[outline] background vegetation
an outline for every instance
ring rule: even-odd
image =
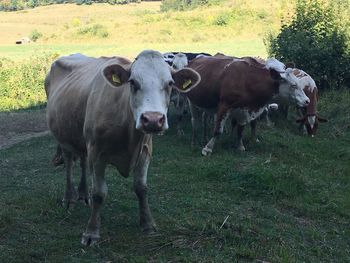
[[[269,50],[269,55],[276,57],[284,61],[292,61],[296,63],[297,67],[304,70],[314,77],[319,87],[323,89],[350,87],[350,20],[348,16],[350,13],[350,5],[348,1],[336,2],[330,2],[322,0],[316,0],[310,1],[302,0],[298,0],[296,6],[296,12],[291,21],[283,22],[281,30],[276,37],[270,35],[267,42]]]
[[[34,8],[40,6],[50,5],[55,4],[60,4],[75,3],[79,5],[83,4],[90,5],[94,3],[106,3],[114,5],[115,4],[126,4],[134,2],[139,2],[142,0],[1,0],[0,5],[0,11],[15,11],[22,10],[28,8]]]

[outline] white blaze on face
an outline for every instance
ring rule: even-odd
[[[163,55],[156,51],[146,50],[139,54],[139,55],[131,66],[130,80],[131,96],[131,106],[136,124],[136,129],[142,129],[141,119],[141,115],[147,112],[155,112],[164,115],[165,120],[163,130],[168,129],[167,112],[169,104],[171,89],[170,83],[173,82],[171,74],[170,68],[164,60]]]
[[[188,65],[188,60],[185,54],[181,53],[177,53],[174,57],[172,64],[172,66],[175,70],[179,70],[182,69]]]
[[[316,116],[315,115],[311,116],[308,116],[308,121],[311,128],[312,130],[315,124],[316,118]]]

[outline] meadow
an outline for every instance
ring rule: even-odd
[[[315,139],[299,134],[293,109],[287,120],[275,118],[275,128],[267,127],[263,121],[258,124],[259,144],[250,140],[248,130],[244,137],[247,152],[238,152],[233,149],[233,135],[224,134],[210,158],[200,156],[201,146],[190,147],[190,115],[185,116],[185,136],[178,137],[172,123],[174,115],[170,107],[170,130],[163,136],[154,136],[154,153],[149,171],[150,205],[159,230],[157,235],[145,236],[139,232],[137,200],[132,190],[132,178],[123,179],[112,167],[107,172],[108,195],[102,211],[101,241],[94,247],[87,248],[80,245],[80,239],[89,218],[90,209],[80,204],[69,210],[61,206],[65,183],[62,167],[54,168],[50,162],[57,145],[51,136],[34,138],[0,151],[0,262],[350,262],[350,90],[326,91],[320,95],[319,112],[330,121],[321,125]],[[14,112],[19,111],[36,112],[36,107],[46,105],[43,80],[51,62],[58,56],[78,52],[93,56],[121,55],[132,58],[144,49],[155,49],[160,51],[219,52],[240,56],[249,55],[267,57],[264,42],[265,34],[279,30],[281,19],[288,19],[293,12],[293,1],[231,0],[218,5],[181,12],[160,12],[160,2],[145,2],[120,6],[98,4],[79,6],[70,4],[46,6],[15,12],[0,12],[0,111]],[[33,34],[40,33],[36,42],[26,45],[14,45],[16,39]],[[74,167],[75,174],[79,174],[79,164]],[[0,124],[7,125],[5,120]]]

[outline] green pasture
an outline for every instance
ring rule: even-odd
[[[176,135],[176,129],[170,129],[165,136],[154,136],[154,154],[149,171],[150,205],[159,229],[158,235],[144,237],[138,230],[138,213],[136,197],[132,190],[132,178],[124,179],[113,169],[108,169],[107,181],[109,192],[102,211],[101,241],[96,247],[85,248],[80,245],[80,237],[86,226],[90,209],[80,204],[68,211],[59,203],[64,193],[65,181],[62,168],[55,169],[50,162],[56,144],[51,137],[36,138],[0,152],[0,184],[1,188],[0,203],[0,262],[264,262],[350,262],[350,256],[350,112],[348,106],[350,95],[348,91],[324,93],[320,104],[320,112],[330,120],[321,126],[319,134],[313,139],[299,134],[291,116],[289,122],[278,120],[275,128],[268,128],[261,122],[258,128],[261,144],[250,142],[248,130],[245,136],[247,151],[242,153],[234,151],[232,138],[227,133],[219,142],[212,156],[208,158],[200,156],[200,146],[190,149],[189,117],[186,118],[186,134],[183,138]],[[75,165],[74,172],[79,174],[79,164]]]
[[[256,56],[265,57],[267,56],[266,49],[262,39],[254,39],[252,40],[238,40],[216,41],[208,43],[207,42],[191,43],[135,43],[132,45],[118,45],[118,42],[107,44],[43,44],[21,45],[0,45],[0,58],[6,58],[20,62],[21,60],[45,53],[53,53],[61,55],[67,55],[75,53],[82,53],[91,56],[114,56],[114,55],[127,57],[132,59],[143,50],[148,49],[157,50],[161,52],[177,51],[188,52],[205,52],[213,54],[219,52],[231,55],[240,56]]]

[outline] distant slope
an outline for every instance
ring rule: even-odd
[[[51,48],[55,50],[64,50],[73,45],[82,46],[89,45],[93,46],[91,54],[97,55],[106,51],[105,45],[110,46],[112,50],[118,49],[123,51],[128,55],[133,55],[141,49],[148,48],[153,48],[161,50],[168,50],[172,49],[194,51],[199,50],[213,52],[219,51],[239,55],[266,55],[262,40],[266,33],[279,28],[282,15],[287,14],[292,7],[292,3],[285,1],[241,1],[228,1],[218,6],[203,8],[182,12],[160,12],[160,2],[146,2],[117,6],[106,4],[80,5],[70,4],[45,6],[16,12],[0,12],[0,56],[8,56],[18,58],[34,49],[38,52],[38,44],[44,45],[42,49]],[[42,34],[35,45],[28,47],[15,47],[14,43],[18,39],[32,34],[34,30]]]

